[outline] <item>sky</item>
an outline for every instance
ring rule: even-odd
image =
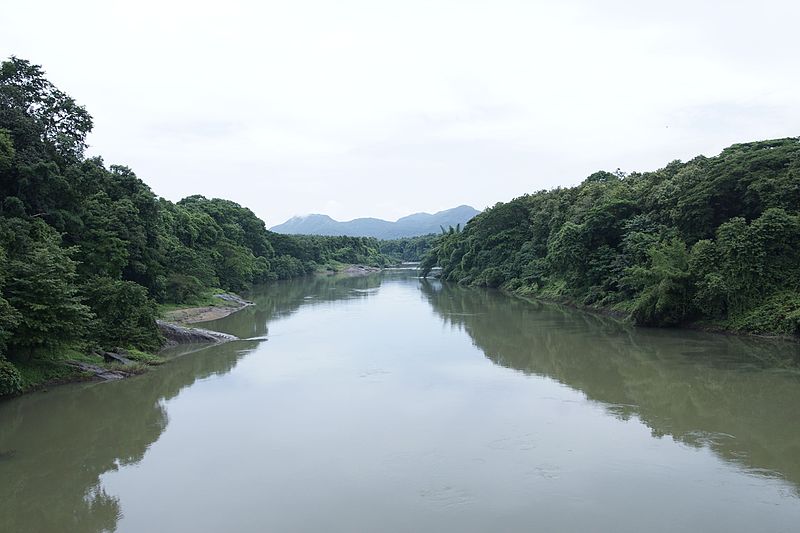
[[[441,0],[365,1],[342,0],[224,1],[4,0],[0,14],[0,55],[24,58],[45,68],[48,79],[87,108],[95,120],[88,155],[102,155],[106,164],[127,164],[159,195],[174,201],[192,194],[230,199],[248,207],[272,226],[298,214],[324,213],[342,221],[364,216],[394,219],[415,212],[433,212],[466,203],[479,209],[537,190],[574,185],[596,170],[652,171],[673,160],[716,154],[732,143],[800,135],[800,43],[797,38],[800,1],[590,1]]]

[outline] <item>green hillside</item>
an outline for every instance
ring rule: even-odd
[[[423,264],[427,271],[438,264],[443,279],[474,285],[502,288],[516,293],[619,312],[643,326],[673,326],[691,324],[754,333],[795,335],[800,333],[800,138],[789,138],[732,145],[716,157],[698,157],[688,162],[673,161],[658,171],[626,174],[597,171],[577,186],[537,192],[495,205],[470,221],[461,232],[453,229],[440,237]]]
[[[310,274],[328,262],[383,265],[388,260],[380,253],[378,240],[353,237],[294,237],[271,233],[253,212],[231,201],[192,196],[175,203],[159,198],[126,166],[106,165],[100,157],[85,158],[86,138],[92,127],[92,118],[84,108],[46,80],[40,67],[14,57],[0,66],[0,397],[69,372],[62,364],[63,354],[79,355],[116,347],[155,350],[162,342],[155,320],[158,303],[191,304],[203,298],[210,288],[241,291],[256,283]]]

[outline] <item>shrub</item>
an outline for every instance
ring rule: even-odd
[[[786,291],[778,293],[767,299],[763,303],[731,320],[731,327],[736,330],[754,333],[779,333],[793,335],[800,335],[800,294]]]
[[[195,276],[179,274],[172,274],[167,278],[166,287],[166,296],[168,301],[179,304],[195,302],[203,295],[204,287],[202,282]]]
[[[83,291],[87,303],[96,317],[91,328],[90,339],[103,347],[110,348],[119,346],[134,347],[145,350],[157,348],[161,343],[161,337],[155,321],[157,310],[155,302],[150,299],[145,288],[133,282],[99,277],[92,280],[84,286]]]
[[[629,269],[626,282],[641,289],[632,306],[631,315],[636,324],[650,326],[675,326],[683,322],[690,313],[690,276],[688,272],[688,266],[686,246],[680,239],[676,238],[653,247],[649,251],[651,265],[646,267],[636,266]]]
[[[10,362],[4,359],[0,359],[0,396],[15,394],[21,392],[22,388],[22,379],[21,375],[15,366]]]

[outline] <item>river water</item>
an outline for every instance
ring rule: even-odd
[[[525,302],[494,291],[461,288],[418,279],[407,273],[388,273],[362,278],[319,278],[275,284],[249,295],[257,305],[205,326],[249,339],[206,348],[186,347],[173,351],[169,363],[147,374],[119,382],[70,385],[0,403],[0,532],[370,532],[689,531],[794,532],[800,528],[800,346],[793,344],[672,330],[636,329],[605,318],[550,305]]]

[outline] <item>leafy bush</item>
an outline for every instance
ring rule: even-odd
[[[202,295],[205,288],[204,284],[197,278],[193,276],[173,273],[167,277],[166,288],[166,294],[168,301],[179,304],[190,303],[197,301]]]
[[[790,335],[800,335],[800,295],[792,292],[781,292],[770,297],[760,305],[732,319],[730,325],[732,329],[754,333],[780,333]]]
[[[10,362],[4,359],[0,358],[0,396],[15,394],[22,391],[22,378],[16,367]]]
[[[677,238],[650,248],[650,266],[637,266],[630,268],[628,275],[629,283],[640,288],[632,308],[631,315],[637,324],[652,326],[673,326],[682,323],[690,313],[691,305],[688,263],[688,256],[685,244]]]
[[[17,318],[8,341],[9,349],[16,354],[21,353],[32,355],[43,350],[79,340],[85,332],[90,316],[88,308],[82,304],[78,296],[76,284],[77,278],[75,262],[71,258],[71,250],[60,247],[61,237],[41,220],[27,221],[17,218],[0,220],[0,242],[8,252],[6,283],[3,289],[3,297],[13,309]]]
[[[484,271],[481,276],[480,280],[477,284],[486,286],[492,288],[500,287],[506,280],[506,275],[501,268],[493,267]]]
[[[159,347],[162,340],[156,323],[157,309],[155,302],[149,297],[145,288],[132,282],[100,277],[92,280],[84,286],[83,291],[87,303],[96,317],[90,331],[90,339],[105,348],[124,347],[129,346],[145,350]]]

